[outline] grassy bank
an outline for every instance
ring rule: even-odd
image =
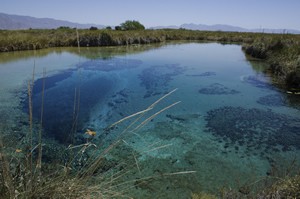
[[[14,31],[0,30],[0,52],[4,52],[25,50],[40,49],[54,47],[78,46],[78,41],[77,37],[79,37],[79,44],[81,47],[90,46],[116,46],[138,44],[143,44],[156,43],[175,40],[195,40],[199,41],[234,42],[242,44],[245,52],[253,57],[266,60],[271,65],[271,72],[277,76],[276,81],[279,85],[293,92],[300,92],[300,35],[282,34],[249,33],[227,32],[214,32],[206,31],[180,30],[165,29],[163,30],[145,30],[127,31],[105,30],[77,30],[65,28],[67,29],[43,30],[20,30]]]
[[[253,57],[266,60],[270,65],[270,72],[275,75],[274,82],[281,87],[283,87],[293,93],[300,93],[300,35],[262,35],[261,37],[257,37],[254,41],[248,44],[243,44],[243,48],[245,52]]]
[[[90,46],[116,46],[121,45],[142,44],[155,43],[173,40],[204,40],[208,41],[231,42],[251,43],[262,34],[245,33],[217,32],[202,31],[182,30],[175,30],[167,29],[165,30],[145,30],[127,31],[105,30],[78,30],[79,40],[81,47]],[[78,46],[76,29],[58,29],[54,30],[18,30],[16,31],[0,30],[0,52],[6,52],[11,51],[39,49],[43,48],[56,47]]]

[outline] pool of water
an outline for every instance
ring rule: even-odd
[[[28,113],[27,83],[33,79],[32,73],[34,67],[34,85],[32,95],[34,120],[39,123],[42,106],[44,111],[43,124],[45,136],[52,139],[63,145],[84,143],[86,139],[86,128],[98,132],[93,144],[106,146],[121,136],[127,147],[117,149],[117,159],[128,156],[128,148],[133,151],[139,167],[130,177],[154,176],[183,171],[196,171],[192,174],[159,177],[136,186],[130,192],[133,196],[148,198],[152,196],[167,198],[188,198],[191,193],[208,192],[216,193],[223,188],[239,188],[248,183],[269,175],[271,170],[278,164],[288,166],[292,160],[300,161],[300,111],[299,100],[272,85],[271,78],[262,72],[268,67],[262,62],[248,62],[239,45],[231,44],[224,45],[216,43],[173,43],[156,46],[81,49],[81,53],[71,49],[44,50],[26,55],[19,53],[2,53],[0,67],[1,128],[11,126],[16,130],[21,123],[17,122]],[[113,129],[106,130],[109,125],[131,114],[144,110],[161,97],[174,89],[178,89],[158,104],[150,115],[178,101],[179,103],[154,117],[141,128],[138,124],[124,137],[121,130],[128,128],[130,121],[119,124]],[[42,70],[47,69],[46,77],[43,79]],[[44,91],[44,100],[42,104],[43,82],[45,82]]]

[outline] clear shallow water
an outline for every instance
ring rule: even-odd
[[[86,129],[94,129],[98,134],[98,138],[93,141],[97,144],[107,144],[118,137],[128,123],[119,125],[116,129],[105,131],[103,129],[126,116],[145,109],[166,93],[178,87],[178,90],[159,104],[157,110],[161,109],[177,101],[181,103],[162,113],[134,134],[124,138],[127,147],[135,151],[141,172],[145,177],[180,171],[197,171],[193,174],[159,178],[137,186],[130,193],[136,197],[150,198],[154,196],[166,198],[187,198],[192,193],[198,193],[202,191],[217,192],[223,187],[237,188],[267,175],[276,164],[288,165],[293,158],[300,160],[300,115],[299,100],[285,94],[270,83],[270,78],[259,71],[266,66],[259,62],[251,63],[247,61],[239,45],[224,45],[213,43],[179,43],[160,46],[133,47],[81,49],[80,54],[73,49],[51,51],[43,54],[35,59],[35,84],[33,92],[34,116],[36,120],[40,118],[42,82],[42,71],[44,67],[48,70],[45,82],[44,123],[45,134],[63,144],[70,144],[69,135],[73,128],[74,100],[76,105],[75,112],[78,111],[78,122],[75,132],[75,143],[81,143],[85,141],[84,133]],[[2,124],[10,124],[16,126],[16,118],[28,112],[26,91],[27,81],[31,79],[34,60],[31,54],[25,57],[17,54],[8,56],[0,65],[0,77]],[[117,153],[120,157],[128,155],[122,147]],[[139,172],[132,174],[134,178],[139,178]],[[156,150],[151,149],[162,146],[169,146]]]

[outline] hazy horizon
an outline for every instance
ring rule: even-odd
[[[147,28],[157,26],[168,26],[173,25],[180,26],[181,24],[188,23],[212,25],[217,24],[224,24],[251,29],[263,28],[266,29],[293,29],[300,30],[300,25],[297,20],[300,16],[298,9],[300,6],[300,1],[296,0],[290,0],[286,1],[278,0],[266,0],[262,1],[256,0],[251,1],[237,0],[188,0],[184,1],[174,0],[154,1],[130,0],[125,1],[117,0],[112,1],[90,0],[85,2],[76,0],[57,0],[47,1],[29,0],[25,1],[11,0],[2,0],[0,12],[9,14],[30,16],[40,18],[50,18],[85,24],[89,23],[114,26],[118,25],[126,20],[137,20],[146,26]]]

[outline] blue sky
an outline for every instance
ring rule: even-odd
[[[180,25],[184,23],[191,23],[211,25],[216,24],[225,24],[249,28],[277,28],[296,29],[300,30],[300,0],[0,0],[0,12],[5,13],[31,16],[44,18],[45,17],[71,21],[81,23],[91,23],[114,26],[118,25],[126,20],[138,20],[147,27],[166,25]]]

